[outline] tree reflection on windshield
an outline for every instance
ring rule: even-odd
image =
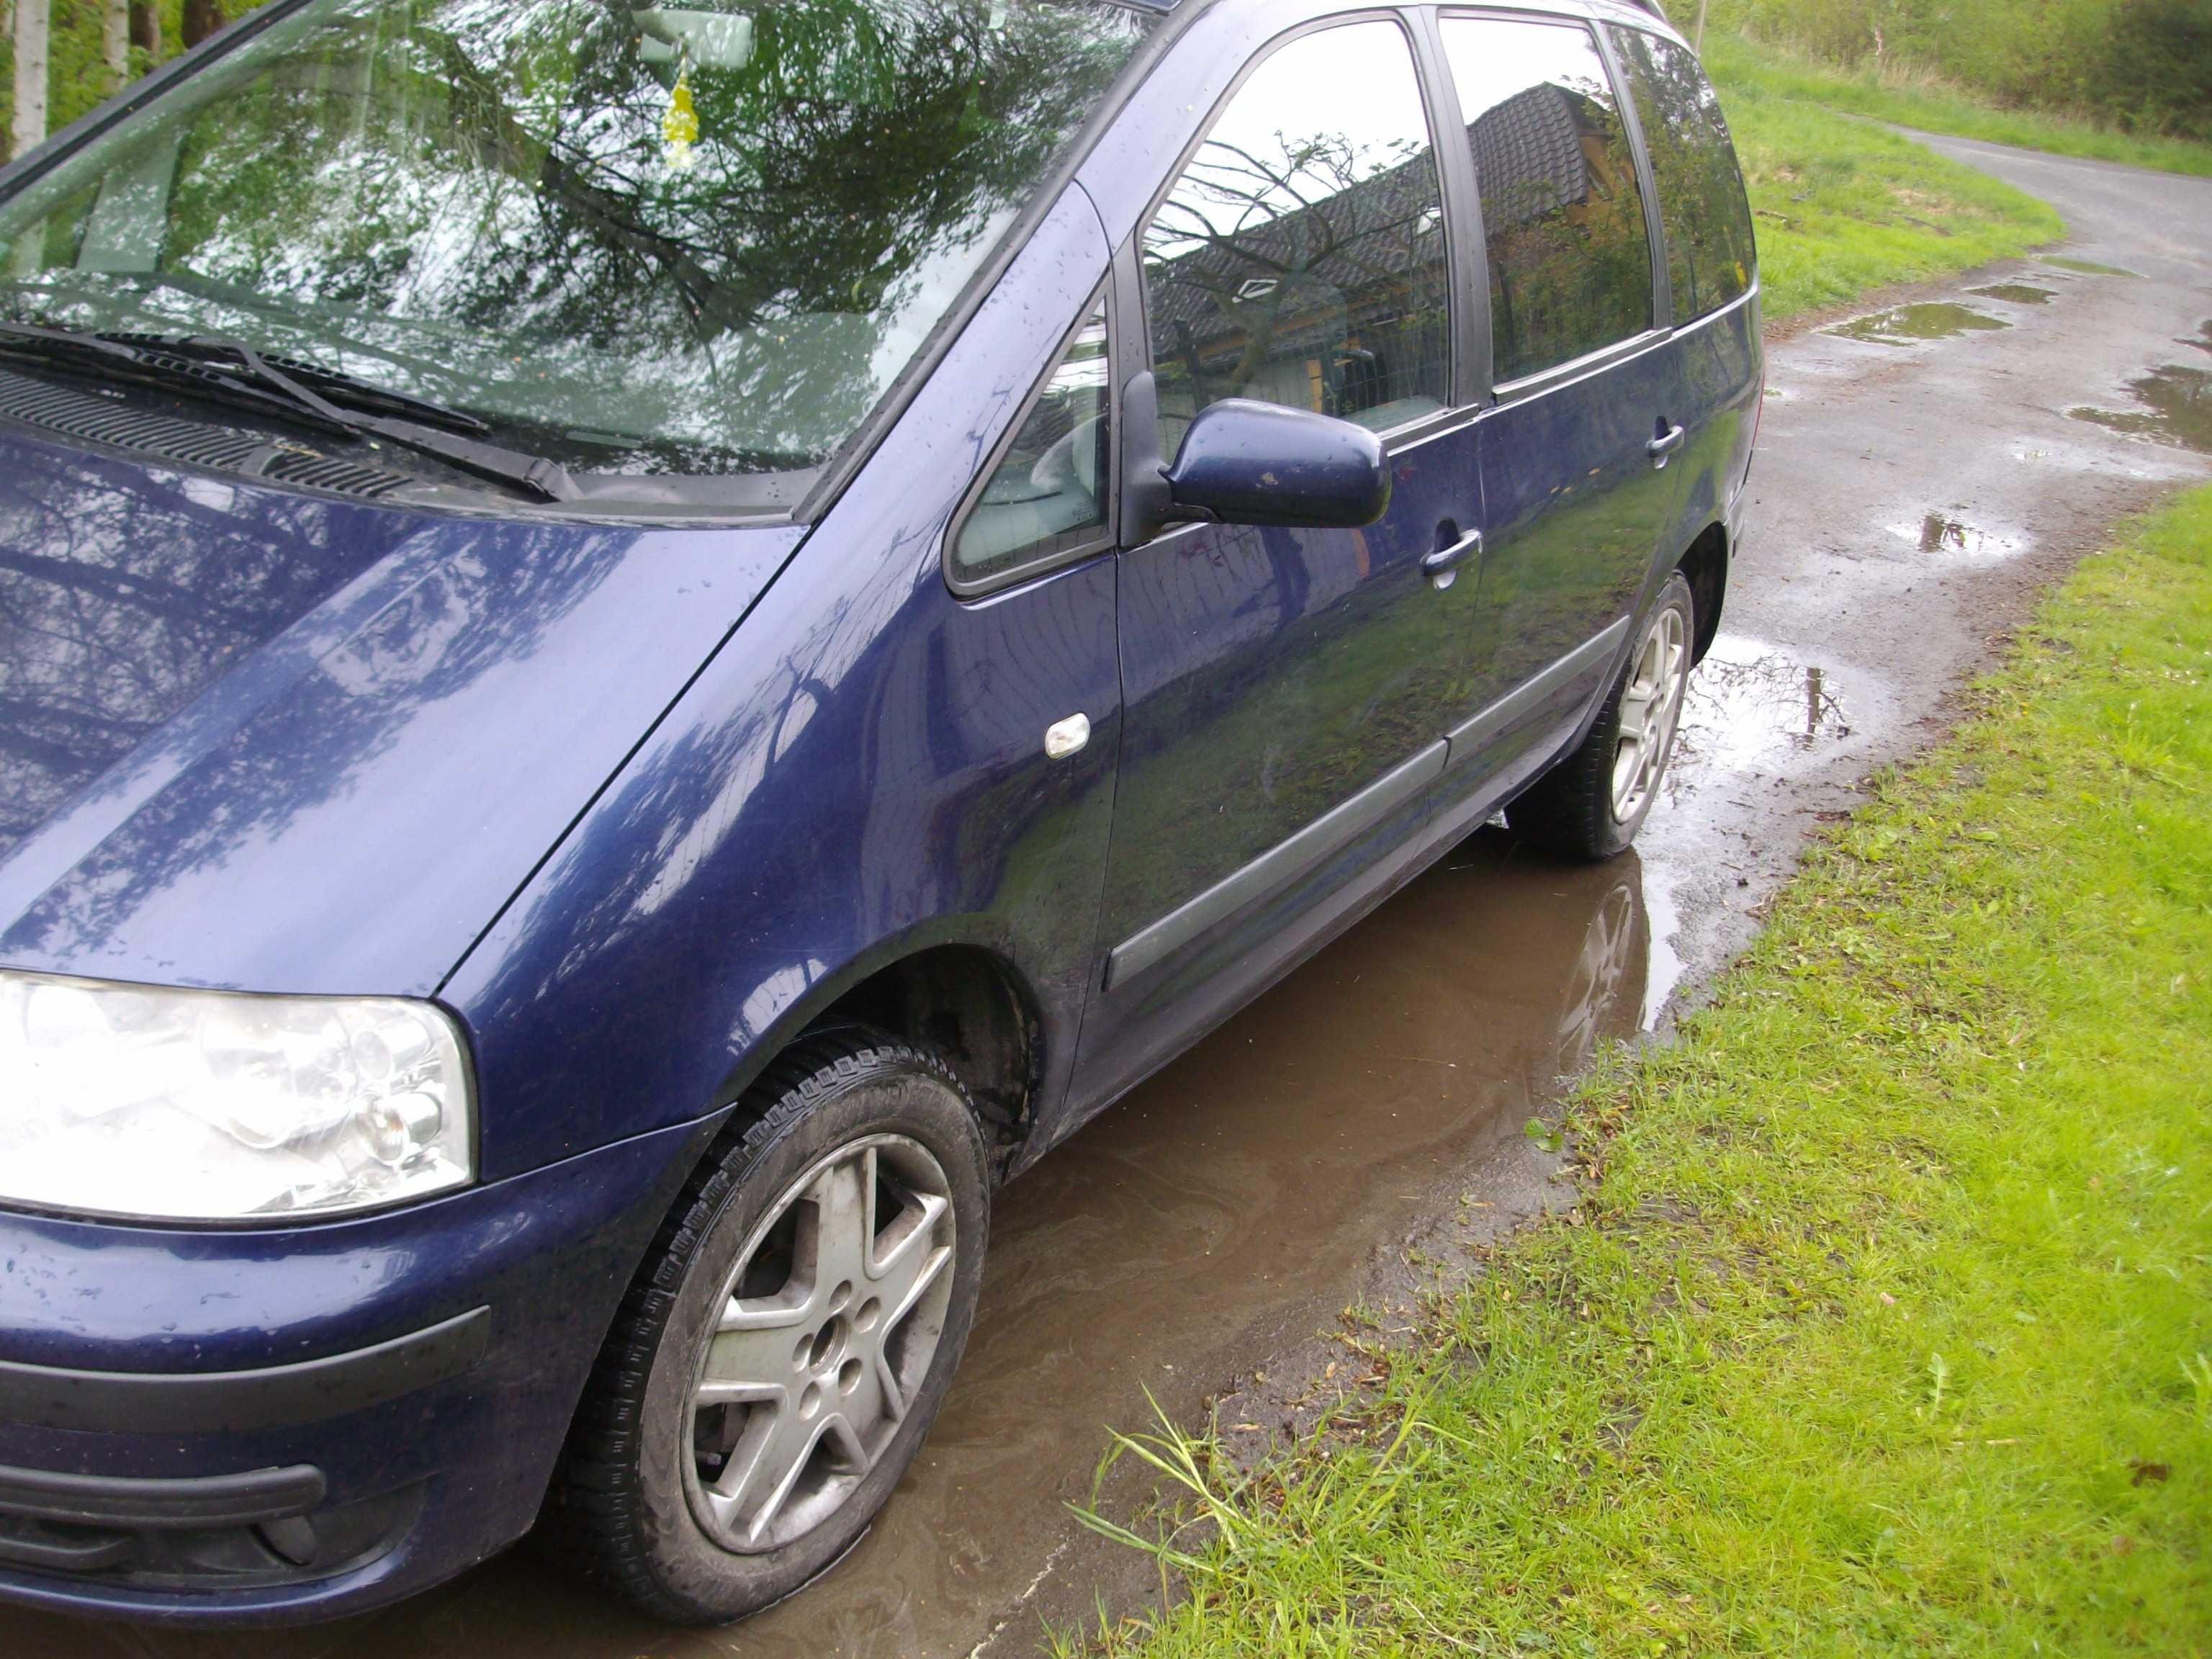
[[[1144,21],[1120,8],[1033,0],[814,0],[678,11],[575,0],[327,0],[273,27],[63,165],[0,212],[18,313],[100,327],[230,333],[476,410],[570,465],[623,471],[775,471],[819,465],[854,432],[984,258],[1135,45]]]

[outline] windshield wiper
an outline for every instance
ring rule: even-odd
[[[374,437],[445,461],[458,469],[522,489],[549,501],[574,500],[581,493],[562,465],[545,458],[525,454],[428,423],[431,415],[488,430],[474,419],[328,370],[265,357],[240,341],[198,337],[173,341],[156,336],[122,336],[0,320],[0,352],[238,404],[356,438]],[[420,409],[422,418],[381,411],[404,406]]]
[[[261,360],[322,394],[328,400],[350,410],[389,414],[479,436],[492,430],[488,422],[465,411],[384,386],[358,376],[289,356],[264,352]],[[201,337],[179,337],[118,331],[103,332],[93,337],[224,368],[235,364],[238,347],[227,338]]]

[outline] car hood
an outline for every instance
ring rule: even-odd
[[[106,977],[263,990],[427,994],[436,987],[782,566],[802,533],[795,526],[689,529],[459,518],[294,494],[0,435],[0,963]]]

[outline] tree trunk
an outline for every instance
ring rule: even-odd
[[[130,0],[102,0],[101,30],[102,57],[106,75],[103,89],[109,96],[119,90],[130,77]]]
[[[198,45],[222,27],[224,20],[216,0],[185,0],[182,17],[182,40],[186,48]]]
[[[49,0],[16,0],[14,29],[14,110],[10,155],[20,157],[46,137],[48,110],[48,70],[50,33]]]
[[[159,9],[149,0],[128,0],[131,43],[144,54],[149,65],[158,65],[164,55]]]

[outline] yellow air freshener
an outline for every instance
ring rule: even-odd
[[[688,64],[678,74],[663,122],[665,156],[669,166],[678,172],[690,172],[696,161],[695,148],[699,136],[699,125],[688,80]]]

